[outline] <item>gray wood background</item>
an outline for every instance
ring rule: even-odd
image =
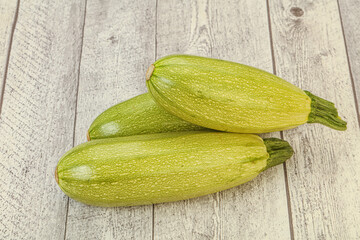
[[[360,93],[360,5],[359,0],[182,0],[121,0],[0,0],[0,239],[360,239],[360,126],[359,115]],[[146,91],[144,75],[147,67],[157,59],[171,53],[185,53],[231,60],[255,66],[274,73],[298,86],[335,103],[341,115],[348,123],[347,132],[338,132],[317,124],[301,126],[295,129],[269,135],[283,138],[291,143],[297,153],[285,164],[268,170],[251,182],[229,190],[191,200],[148,206],[113,208],[100,208],[87,206],[67,198],[56,184],[53,176],[57,161],[68,149],[87,140],[84,133],[96,116],[109,107]]]

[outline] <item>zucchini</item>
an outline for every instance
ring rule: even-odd
[[[111,107],[99,115],[90,126],[87,135],[88,140],[126,136],[144,134],[155,133],[170,132],[189,131],[204,130],[205,128],[187,122],[169,113],[160,106],[156,104],[149,93],[145,93]]]
[[[208,128],[224,131],[243,133],[263,133],[290,129],[305,123],[319,123],[337,130],[346,130],[346,122],[340,118],[334,104],[299,88],[280,78],[270,73],[248,66],[232,62],[188,55],[172,55],[160,59],[150,66],[146,74],[147,86],[155,101],[173,115],[192,123]]]
[[[141,205],[175,201],[201,196],[230,188],[249,181],[266,169],[281,163],[292,156],[293,150],[287,142],[279,139],[261,139],[258,135],[215,132],[196,131],[192,132],[163,133],[94,140],[80,145],[67,152],[60,160],[55,171],[55,177],[59,186],[69,197],[86,204],[107,207]]]

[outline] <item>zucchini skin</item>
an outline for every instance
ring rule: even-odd
[[[56,169],[55,177],[60,187],[69,197],[86,204],[107,207],[141,205],[175,201],[201,196],[230,188],[251,180],[267,167],[268,156],[275,156],[279,159],[277,163],[273,161],[269,162],[270,167],[280,163],[292,156],[292,150],[287,142],[277,139],[270,141],[273,147],[267,147],[258,135],[196,131],[192,132],[166,133],[142,135],[108,139],[93,140],[80,145],[67,152],[60,160]],[[287,144],[283,148],[286,154],[281,153],[278,144]],[[282,154],[281,158],[275,154]]]
[[[204,130],[204,128],[185,121],[169,113],[156,103],[155,102],[149,93],[145,93],[111,107],[99,115],[92,123],[88,131],[88,140],[97,139],[118,137],[144,134],[168,132],[191,131]]]
[[[171,113],[187,121],[204,127],[223,131],[243,133],[264,133],[290,129],[308,122],[318,122],[338,130],[346,130],[346,123],[339,118],[334,105],[321,106],[322,112],[312,110],[318,108],[316,104],[325,102],[317,100],[314,104],[312,96],[286,81],[272,74],[256,68],[228,61],[188,55],[171,55],[160,59],[150,66],[146,76],[148,89],[158,104]],[[327,122],[330,117],[322,115],[331,115],[331,121]],[[309,119],[310,112],[313,116]],[[317,114],[322,116],[314,116]]]

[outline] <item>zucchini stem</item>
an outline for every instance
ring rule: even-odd
[[[284,162],[292,156],[294,152],[293,149],[290,144],[286,141],[281,139],[275,138],[267,138],[263,140],[269,154],[269,158],[267,160],[267,164],[265,168],[263,169],[265,170],[271,167],[275,166]]]
[[[154,64],[151,64],[147,70],[146,75],[146,81],[150,80],[150,79],[155,68]]]
[[[347,129],[346,125],[348,124],[338,116],[338,112],[334,104],[334,103],[331,102],[316,96],[311,93],[307,91],[303,91],[311,98],[311,111],[308,118],[308,123],[319,123],[331,128],[337,130],[343,131]]]

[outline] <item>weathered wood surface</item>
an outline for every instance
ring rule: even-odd
[[[199,198],[179,202],[155,205],[154,218],[154,239],[236,239],[240,236],[250,239],[262,239],[267,237],[274,239],[285,239],[290,237],[289,230],[287,206],[283,167],[279,166],[262,174],[252,182],[233,189]],[[236,1],[215,2],[203,1],[186,1],[182,2],[175,0],[171,1],[159,1],[157,12],[157,58],[174,53],[185,53],[231,60],[259,67],[268,71],[272,72],[272,61],[266,2],[262,1],[244,1],[240,4]],[[280,136],[278,132],[272,136]],[[176,231],[169,231],[169,229],[176,229]]]
[[[360,209],[360,142],[359,117],[356,109],[359,99],[360,50],[357,0],[335,0],[303,1],[279,0],[272,1],[244,0],[210,1],[206,0],[178,1],[173,0],[131,1],[98,0],[94,1],[20,1],[17,15],[17,1],[0,1],[0,89],[5,79],[4,96],[0,118],[0,239],[359,239]],[[317,124],[301,126],[282,134],[293,146],[297,154],[285,165],[272,168],[247,184],[223,192],[185,201],[147,206],[108,209],[86,206],[67,198],[56,185],[53,176],[54,167],[62,154],[73,146],[86,141],[85,133],[90,124],[97,115],[110,106],[146,91],[144,76],[146,69],[155,59],[173,53],[186,53],[226,59],[251,65],[273,72],[304,89],[336,103],[341,116],[348,121],[348,131],[338,132]],[[279,132],[270,135],[280,137]]]
[[[0,0],[0,14],[1,18],[0,19],[0,109],[1,107],[4,81],[7,74],[5,70],[7,70],[8,61],[10,54],[9,50],[11,49],[11,44],[13,35],[13,31],[15,27],[16,22],[17,10],[17,5],[18,5],[17,1]],[[1,113],[1,108],[0,111]]]
[[[75,145],[86,141],[86,132],[92,121],[103,111],[113,105],[147,91],[145,83],[145,73],[147,68],[155,59],[155,15],[156,1],[135,1],[131,0],[121,1],[110,0],[104,1],[87,1],[79,85],[75,133]],[[66,239],[152,239],[152,220],[153,210],[152,206],[144,206],[124,208],[96,208],[84,205],[70,199],[67,221],[66,234]]]
[[[338,1],[343,30],[344,32],[345,43],[348,57],[350,74],[353,82],[353,88],[357,103],[356,105],[358,112],[359,124],[360,126],[360,105],[359,107],[360,99],[360,46],[359,42],[360,38],[360,6],[359,1],[355,0],[342,0]]]
[[[285,139],[293,146],[296,153],[292,161],[287,162],[287,167],[294,234],[294,239],[359,239],[360,235],[360,198],[360,163],[359,159],[360,139],[360,134],[353,93],[342,32],[338,8],[336,0],[305,1],[297,2],[286,0],[269,1],[272,32],[274,47],[274,57],[276,65],[277,74],[298,86],[335,103],[341,116],[348,122],[348,130],[344,132],[335,131],[319,124],[306,125],[284,132]]]
[[[20,5],[16,27],[13,38],[11,53],[9,61],[0,121],[0,220],[0,239],[63,239],[66,216],[66,205],[67,199],[58,187],[54,179],[54,170],[57,162],[65,150],[69,150],[73,145],[73,135],[78,71],[81,43],[81,33],[84,9],[83,1],[22,1]]]

